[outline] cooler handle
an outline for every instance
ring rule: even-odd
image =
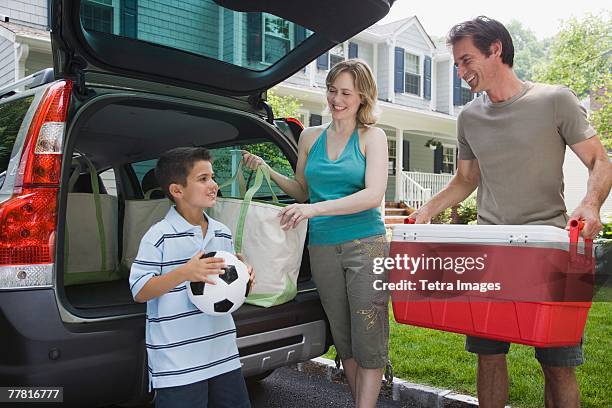
[[[570,246],[570,258],[575,260],[578,256],[578,244],[580,232],[584,227],[584,221],[580,219],[571,219],[569,224],[570,226],[569,230]],[[584,251],[586,259],[590,261],[592,257],[592,251],[593,239],[584,239]]]

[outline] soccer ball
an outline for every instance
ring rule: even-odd
[[[210,257],[223,258],[226,266],[224,274],[218,275],[210,275],[209,279],[213,280],[216,284],[214,285],[203,282],[190,282],[187,286],[187,290],[189,298],[194,305],[200,310],[206,314],[211,315],[223,315],[234,312],[243,304],[249,291],[250,279],[247,266],[234,255],[225,251],[208,252],[204,257]]]

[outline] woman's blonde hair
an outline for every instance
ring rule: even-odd
[[[372,71],[365,61],[358,59],[350,59],[340,62],[333,66],[328,73],[326,79],[326,87],[329,88],[341,73],[348,72],[353,76],[355,86],[360,96],[362,101],[357,113],[357,122],[362,125],[373,125],[377,122],[379,115],[379,110],[377,104],[377,86]]]

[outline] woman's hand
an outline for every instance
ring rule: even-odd
[[[260,157],[256,155],[252,154],[245,150],[243,150],[242,153],[242,160],[245,166],[251,170],[253,171],[257,170],[258,167],[263,166],[268,166],[266,162]]]
[[[311,218],[318,215],[317,207],[313,204],[303,204],[295,203],[283,208],[279,214],[281,227],[285,230],[296,227],[301,221]]]

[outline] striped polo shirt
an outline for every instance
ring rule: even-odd
[[[204,314],[191,303],[188,296],[185,282],[165,294],[147,301],[146,332],[146,346],[148,357],[149,384],[154,388],[174,387],[198,382],[236,369],[241,367],[236,342],[236,329],[231,315],[211,316]],[[129,283],[134,298],[150,278],[170,272],[186,262],[200,250],[206,252],[222,250],[234,253],[231,231],[224,225],[206,215],[208,222],[207,236],[203,236],[201,227],[192,225],[183,218],[173,206],[162,220],[150,228],[141,241],[138,254],[131,268]]]

